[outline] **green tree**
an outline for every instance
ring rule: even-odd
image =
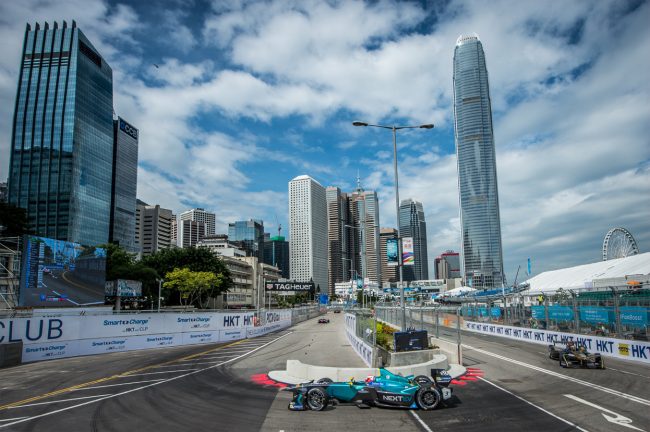
[[[201,248],[192,247],[190,248],[174,248],[164,249],[142,259],[143,264],[154,269],[160,275],[165,275],[177,269],[181,269],[185,268],[195,272],[211,272],[216,276],[221,278],[222,282],[211,290],[210,296],[215,297],[220,294],[227,291],[232,286],[232,282],[229,271],[221,259],[207,248],[199,247]],[[182,304],[179,290],[168,290],[165,296],[168,300],[168,304]]]
[[[187,268],[177,268],[166,274],[163,286],[167,289],[179,292],[179,295],[181,304],[186,306],[191,305],[202,307],[203,302],[209,297],[214,296],[214,292],[219,290],[224,281],[223,275],[217,275],[208,271],[192,271]]]
[[[12,204],[0,202],[0,235],[8,237],[21,236],[24,234],[31,234],[29,228],[27,214],[25,210]]]
[[[110,243],[111,244],[100,245],[107,250],[106,279],[110,281],[119,279],[136,280],[142,282],[143,286],[143,296],[152,299],[158,296],[157,280],[160,279],[160,275],[155,269],[148,266],[141,261],[137,261],[135,255],[126,251],[118,245]]]

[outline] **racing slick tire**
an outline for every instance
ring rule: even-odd
[[[442,397],[440,393],[437,389],[432,387],[422,388],[417,392],[415,396],[416,402],[419,408],[423,410],[433,410],[441,403]]]
[[[306,395],[306,404],[311,410],[316,411],[322,411],[327,407],[329,400],[327,393],[325,389],[321,387],[316,387],[309,389]]]
[[[323,378],[319,379],[314,383],[319,384],[329,384],[333,383],[333,380],[329,378]]]
[[[434,382],[430,378],[424,375],[418,375],[412,380],[415,382],[421,385],[426,385],[431,384]]]

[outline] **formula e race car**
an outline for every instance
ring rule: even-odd
[[[559,361],[559,365],[564,368],[571,367],[579,367],[603,369],[605,368],[604,361],[600,353],[589,353],[584,345],[574,343],[573,341],[569,341],[565,344],[558,342],[553,342],[553,344],[548,346],[550,359]]]
[[[331,403],[346,403],[353,404],[361,408],[380,407],[419,408],[425,410],[435,409],[443,401],[450,399],[452,395],[452,389],[448,387],[453,378],[443,369],[431,369],[432,378],[422,375],[416,377],[396,375],[385,369],[381,368],[378,376],[370,376],[363,381],[334,382],[328,378],[285,388],[284,390],[293,392],[293,399],[288,406],[289,410],[300,411],[310,409],[316,411],[322,411]]]
[[[325,323],[329,323],[331,321],[327,318],[319,318],[318,323],[321,324]]]

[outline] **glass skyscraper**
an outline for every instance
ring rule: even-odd
[[[114,139],[112,185],[112,196],[110,220],[110,230],[109,241],[118,244],[128,252],[137,252],[135,241],[137,178],[138,146],[138,130],[120,117],[114,123]]]
[[[457,156],[464,277],[467,284],[477,289],[499,287],[504,283],[500,221],[494,139],[488,77],[483,48],[477,35],[459,37],[455,48],[453,73],[454,95],[455,133]]]
[[[264,228],[263,221],[251,219],[247,221],[237,221],[233,223],[229,223],[228,230],[228,240],[232,241],[241,242],[247,250],[254,256],[258,257],[262,262],[264,258]]]
[[[403,281],[428,280],[428,259],[427,244],[426,223],[422,203],[407,198],[400,203],[399,214],[399,233],[402,238],[409,237],[413,238],[414,265],[407,265],[403,266]]]
[[[26,27],[13,124],[9,181],[9,202],[26,209],[30,229],[37,235],[89,245],[106,243],[109,238],[113,144],[112,69],[73,22],[71,27],[45,24]]]

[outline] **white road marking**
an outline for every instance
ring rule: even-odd
[[[99,394],[101,395],[96,395],[83,397],[73,398],[43,402],[22,405],[7,407],[7,409],[16,409],[20,408],[27,407],[57,403],[62,403],[70,401],[81,400],[106,396],[110,396],[110,394]]]
[[[588,432],[588,431],[565,419],[554,414],[538,405],[535,404],[527,400],[504,388],[482,377],[478,377],[478,379],[491,385],[505,392],[526,403],[559,420],[579,430],[584,432]]]
[[[160,368],[175,367],[184,366],[205,365],[212,365],[220,362],[216,361],[212,361],[214,362],[201,362],[189,363],[175,364],[165,365],[155,366],[155,368]]]
[[[111,387],[128,385],[135,384],[139,384],[143,383],[154,382],[163,381],[164,379],[160,378],[162,379],[156,379],[139,381],[122,383],[106,385],[88,387],[84,387],[70,390],[71,391],[82,391],[95,389],[102,388],[106,388]]]
[[[27,416],[22,416],[24,417],[20,417],[5,419],[0,419],[0,422],[6,422],[10,421],[19,420],[27,418]]]
[[[519,365],[531,369],[559,378],[563,379],[611,394],[620,397],[648,406],[650,406],[650,400],[645,399],[625,393],[583,380],[552,371],[523,362],[516,360],[487,351],[464,344],[462,346],[480,353]]]
[[[224,361],[203,369],[199,369],[185,374],[176,376],[162,380],[155,380],[156,382],[140,387],[107,396],[94,399],[86,402],[41,414],[24,418],[8,423],[0,425],[0,429],[29,421],[35,419],[41,418],[53,415],[80,407],[96,403],[101,401],[135,392],[143,389],[153,387],[164,383],[173,381],[211,369],[234,361],[245,356],[246,355],[242,355],[226,361]],[[249,352],[251,353],[263,348],[293,333],[293,331],[291,331]]]
[[[603,411],[602,415],[610,422],[618,425],[624,427],[640,431],[645,432],[644,430],[637,427],[631,425],[632,420],[617,413],[593,403],[585,400],[573,395],[569,394],[564,394],[565,397],[569,398],[602,411]],[[606,414],[604,413],[608,413],[613,415],[613,417]]]
[[[630,372],[612,368],[608,366],[607,369],[610,370],[616,371],[622,373],[637,376],[650,379],[650,376],[648,376],[640,374]]]
[[[419,423],[425,431],[429,432],[433,432],[425,422],[417,415],[415,411],[411,410],[409,411],[412,415]]]
[[[125,377],[139,376],[143,376],[157,374],[161,374],[178,372],[182,372],[193,371],[197,369],[181,369],[179,370],[174,370],[155,372],[144,373],[132,374],[121,375],[118,377],[127,378]]]

